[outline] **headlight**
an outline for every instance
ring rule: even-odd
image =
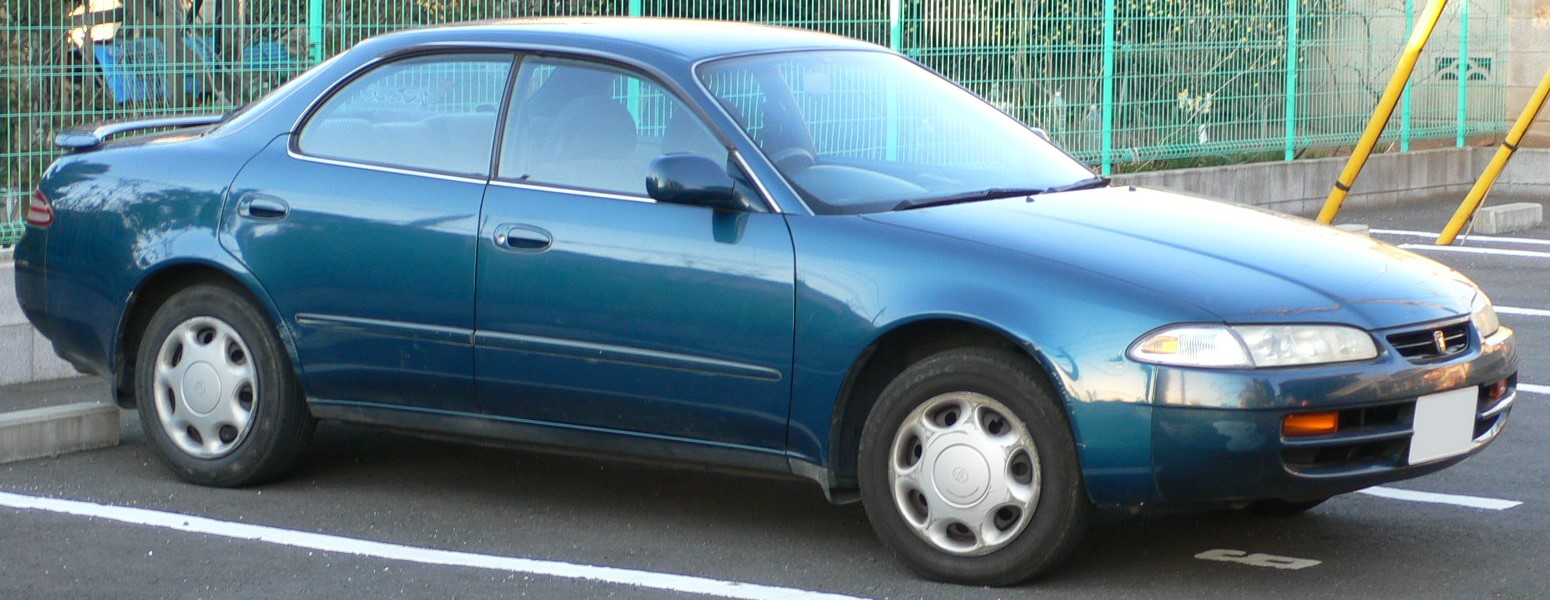
[[[1500,322],[1491,302],[1483,292],[1477,292],[1471,303],[1471,319],[1481,338],[1487,337],[1497,332],[1500,328]]]
[[[1379,355],[1370,334],[1351,327],[1318,325],[1238,326],[1189,325],[1166,328],[1152,333],[1136,341],[1127,353],[1129,357],[1140,362],[1187,367],[1234,368],[1275,367],[1342,362],[1372,359]]]
[[[1213,326],[1181,326],[1161,330],[1144,337],[1132,345],[1128,353],[1132,359],[1143,362],[1181,366],[1206,367],[1251,367],[1248,354],[1242,342],[1227,327]]]

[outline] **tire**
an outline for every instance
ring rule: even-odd
[[[1258,516],[1281,518],[1297,516],[1327,501],[1329,497],[1308,500],[1292,501],[1277,499],[1268,499],[1251,502],[1242,509],[1244,512]]]
[[[1080,472],[1074,440],[1063,407],[1051,385],[1027,358],[1009,351],[965,347],[934,354],[907,368],[885,388],[864,425],[859,452],[859,483],[867,517],[884,544],[910,569],[929,579],[963,584],[1001,586],[1018,584],[1038,576],[1063,561],[1080,541],[1092,509]]]
[[[237,487],[261,483],[280,476],[298,460],[312,433],[314,422],[303,401],[288,358],[271,324],[241,293],[221,284],[198,284],[179,291],[159,307],[147,325],[136,356],[136,391],[142,426],[161,461],[179,478],[199,485]]]

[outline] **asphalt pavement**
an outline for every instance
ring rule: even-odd
[[[783,597],[804,600],[828,594],[873,598],[1550,598],[1550,466],[1543,441],[1550,425],[1550,227],[1468,241],[1462,247],[1491,252],[1416,249],[1475,278],[1502,309],[1501,320],[1518,332],[1522,392],[1503,436],[1479,456],[1434,475],[1386,486],[1397,493],[1342,495],[1300,517],[1270,520],[1230,511],[1133,515],[1122,511],[1101,512],[1070,562],[1040,582],[1006,590],[923,582],[896,563],[874,537],[858,505],[831,507],[811,483],[480,447],[334,423],[322,424],[300,468],[282,482],[240,490],[202,488],[178,482],[155,460],[133,413],[125,412],[123,443],[116,448],[0,465],[0,598],[628,598]],[[1344,213],[1338,221],[1368,223],[1377,239],[1400,245],[1431,241],[1407,232],[1438,232],[1454,207],[1440,204]],[[96,379],[0,388],[0,408],[35,397],[52,402],[107,399],[106,385]],[[28,499],[71,500],[40,508],[14,508]],[[1488,508],[1468,507],[1469,499],[1503,501]],[[1441,494],[1423,502],[1404,492]]]

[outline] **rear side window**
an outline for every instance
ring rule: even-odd
[[[488,174],[499,111],[511,71],[511,57],[498,54],[450,54],[411,58],[375,68],[335,93],[303,126],[297,145],[302,153],[312,156],[395,167],[479,176]]]

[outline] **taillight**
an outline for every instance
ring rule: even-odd
[[[51,203],[41,190],[37,190],[29,200],[25,223],[34,227],[45,228],[51,226],[54,221],[55,215]]]

